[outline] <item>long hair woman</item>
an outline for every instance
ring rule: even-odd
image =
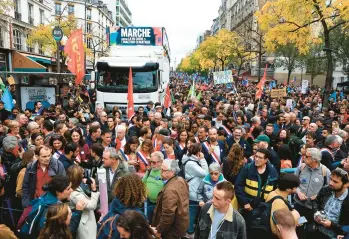
[[[49,141],[49,146],[53,149],[53,153],[52,157],[57,159],[63,154],[65,145],[66,145],[66,141],[64,137],[62,135],[58,134],[53,134]]]
[[[40,232],[38,239],[72,239],[72,235],[69,229],[70,219],[71,221],[72,212],[68,205],[67,205],[63,203],[59,203],[49,207],[48,211],[46,215],[46,221],[45,226]]]
[[[88,159],[89,151],[89,147],[87,143],[86,143],[84,139],[80,128],[74,128],[70,131],[71,135],[71,140],[78,145],[79,149],[79,154],[77,158],[77,160],[85,161]]]
[[[80,220],[79,226],[77,232],[76,239],[91,238],[96,238],[97,233],[96,226],[96,220],[94,212],[98,205],[99,197],[100,193],[97,191],[96,182],[92,177],[90,182],[90,186],[91,194],[87,193],[88,186],[86,184],[87,180],[83,181],[83,172],[84,172],[83,168],[77,165],[73,165],[68,168],[68,176],[71,182],[71,187],[74,191],[70,194],[70,207],[75,208],[78,201],[83,200],[88,204],[83,211],[82,216],[83,220]]]
[[[121,214],[116,223],[118,232],[119,232],[121,238],[130,239],[150,239],[155,238],[155,234],[153,230],[150,226],[148,222],[140,212],[130,210],[126,210],[123,214]]]
[[[109,208],[109,212],[104,216],[100,224],[98,224],[98,230],[97,239],[103,239],[108,237],[109,233],[111,233],[111,238],[120,238],[119,234],[116,227],[116,221],[118,216],[127,210],[134,210],[142,213],[142,205],[145,200],[147,196],[146,186],[145,185],[137,174],[128,174],[119,178],[114,188],[115,197],[111,203]],[[113,231],[109,231],[112,227]]]
[[[131,165],[135,166],[135,168],[139,168],[139,164],[137,160],[137,154],[136,156],[138,145],[139,147],[139,141],[137,137],[136,136],[132,136],[127,142],[124,147],[124,151],[120,150],[121,158],[126,161],[128,161],[128,164]]]
[[[230,182],[234,185],[235,181],[240,170],[244,165],[245,164],[244,155],[244,149],[238,144],[236,143],[232,145],[232,146],[227,157],[226,158],[223,163],[223,174],[225,179]]]
[[[149,165],[150,155],[154,150],[153,144],[151,140],[149,139],[145,139],[142,144],[140,148],[137,153],[137,159],[139,166],[138,173],[143,174],[146,172],[147,168],[148,168],[151,166]]]

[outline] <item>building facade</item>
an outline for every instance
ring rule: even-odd
[[[86,46],[90,49],[91,54],[86,56],[86,69],[90,70],[94,69],[94,63],[96,58],[100,57],[105,54],[107,50],[106,31],[107,27],[114,25],[113,17],[113,13],[103,1],[87,0],[66,0],[62,1],[55,1],[55,10],[52,15],[54,17],[73,15],[77,20],[78,27],[82,28],[84,33]]]

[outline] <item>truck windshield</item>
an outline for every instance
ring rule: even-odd
[[[97,90],[104,92],[127,93],[128,91],[129,68],[109,68],[105,71],[100,71],[97,77]],[[157,81],[157,71],[145,71],[141,69],[134,69],[133,72],[133,93],[140,93],[155,92],[158,86]]]

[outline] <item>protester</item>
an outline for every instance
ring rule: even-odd
[[[280,235],[279,238],[282,239],[298,239],[296,232],[296,223],[294,219],[293,221],[294,216],[293,215],[288,209],[284,208],[285,209],[279,209],[273,212],[272,215],[273,225],[274,223]]]
[[[72,213],[71,209],[65,204],[61,203],[62,204],[57,204],[49,207],[46,217],[46,222],[44,227],[41,231],[39,235],[38,239],[49,239],[53,238],[58,239],[71,239],[73,238],[69,228],[70,220],[71,222]]]
[[[179,238],[184,236],[189,225],[189,188],[187,183],[184,179],[177,176],[179,169],[178,164],[175,160],[165,159],[162,164],[161,169],[161,176],[166,182],[162,190],[159,192],[154,213],[152,224],[156,229],[157,233],[156,236],[169,239],[174,238]]]
[[[121,238],[130,239],[152,239],[156,236],[153,230],[149,225],[147,221],[144,217],[143,215],[136,211],[128,210],[127,210],[122,214],[120,216],[116,222],[118,232],[119,232]]]
[[[213,198],[212,202],[206,203],[202,208],[200,212],[199,218],[199,222],[195,234],[195,238],[199,239],[214,238],[222,238],[226,237],[240,239],[247,239],[245,220],[237,210],[233,209],[231,202],[234,197],[234,189],[232,184],[228,181],[224,181],[217,184],[214,188],[213,194]]]
[[[97,239],[101,239],[108,238],[108,235],[111,235],[111,238],[117,239],[121,238],[119,233],[117,229],[116,222],[119,216],[123,213],[128,210],[134,210],[142,213],[141,207],[147,195],[145,186],[138,175],[134,174],[128,174],[118,179],[114,188],[114,193],[115,197],[112,201],[109,208],[109,212],[106,214],[98,225],[98,230]]]

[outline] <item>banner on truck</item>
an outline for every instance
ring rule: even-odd
[[[111,26],[109,32],[110,30],[110,37],[109,41],[111,46],[116,45],[129,45],[131,46],[136,45],[159,46],[163,46],[163,31],[162,27],[127,27],[125,28],[117,26]]]
[[[220,84],[225,84],[232,83],[233,81],[232,70],[227,70],[225,71],[213,72],[213,76],[214,82],[215,85]]]

